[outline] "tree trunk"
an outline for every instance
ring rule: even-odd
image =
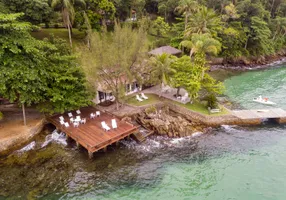
[[[176,97],[178,97],[180,94],[180,89],[182,88],[179,87],[178,86],[177,91]]]
[[[69,40],[71,48],[72,46],[72,39],[71,35],[72,33],[70,23],[71,25],[70,20],[68,15],[67,18],[67,26],[69,34]]]
[[[188,20],[188,16],[189,15],[185,14],[185,25],[184,29],[186,32]]]
[[[22,103],[22,108],[23,116],[24,126],[26,126],[26,120],[25,107],[24,103]]]

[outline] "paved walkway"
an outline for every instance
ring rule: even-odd
[[[156,94],[159,96],[161,96],[171,100],[174,101],[181,103],[186,104],[191,101],[190,100],[188,97],[186,101],[182,101],[182,100],[177,98],[174,96],[177,92],[177,89],[175,88],[171,88],[167,91],[165,93],[165,91],[163,92],[160,85],[159,85],[146,89],[141,92],[147,93],[151,93]],[[187,93],[185,89],[181,88],[180,91],[180,95],[183,96]]]

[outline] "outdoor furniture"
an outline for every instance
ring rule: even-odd
[[[60,120],[60,124],[63,125],[66,123],[62,120]]]
[[[81,124],[85,124],[86,122],[86,118],[82,118],[80,122]]]
[[[139,102],[142,102],[144,100],[140,98],[138,94],[137,93],[136,98]]]
[[[94,119],[96,115],[93,113],[91,113],[90,116],[91,119]]]
[[[109,100],[112,102],[116,101],[115,100],[115,97],[114,96],[110,96]]]
[[[147,100],[149,98],[146,96],[145,95],[142,91],[141,95],[143,100],[144,99]]]
[[[222,111],[219,109],[212,109],[209,107],[208,106],[208,110],[210,114],[214,113],[218,113]]]
[[[71,119],[73,116],[74,115],[70,112],[69,111],[68,115]]]
[[[73,123],[74,127],[79,127],[79,123],[77,122],[75,122]]]
[[[81,121],[81,117],[80,116],[76,116],[76,119],[74,121],[79,123]]]
[[[69,123],[67,122],[65,122],[64,125],[66,128],[69,127]]]
[[[112,119],[111,122],[113,130],[114,128],[115,130],[118,126],[117,125],[116,119]]]
[[[70,120],[71,124],[72,123],[74,122],[74,118],[71,117]]]
[[[186,94],[182,97],[181,96],[181,101],[186,102],[188,99],[188,93],[184,93]]]
[[[60,121],[64,121],[64,117],[62,116],[59,117]]]
[[[105,131],[109,131],[110,129],[110,127],[104,122],[106,121],[102,121],[101,123],[102,127]]]
[[[80,110],[76,110],[76,112],[78,115],[82,113],[81,112]]]
[[[99,117],[100,115],[100,111],[96,111],[96,117]]]

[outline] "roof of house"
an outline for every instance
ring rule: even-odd
[[[182,53],[182,51],[173,47],[169,46],[164,46],[157,48],[153,50],[152,50],[149,52],[148,53],[152,55],[160,55],[164,53],[165,53],[169,54],[174,55]]]

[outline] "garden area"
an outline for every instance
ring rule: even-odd
[[[136,95],[135,94],[128,96],[127,97],[126,103],[133,106],[142,106],[155,104],[161,101],[162,101],[158,95],[154,94],[146,94],[144,95],[148,97],[148,99],[144,99],[143,101],[139,101],[136,99]]]

